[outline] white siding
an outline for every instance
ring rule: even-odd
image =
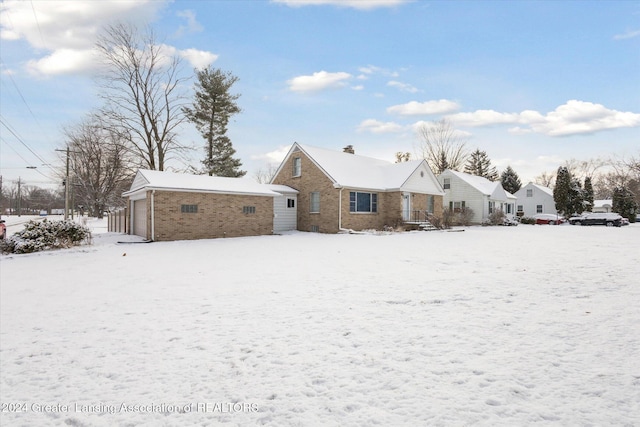
[[[542,205],[542,213],[551,214],[557,214],[557,211],[555,207],[555,202],[552,195],[532,183],[529,183],[514,194],[517,198],[516,207],[520,205],[523,207],[523,216],[528,217],[532,217],[537,214],[537,206]],[[531,197],[527,197],[527,190],[531,190]]]
[[[483,219],[488,217],[488,196],[486,196],[469,184],[455,175],[444,173],[438,176],[439,183],[444,186],[444,178],[449,178],[451,181],[451,189],[445,189],[445,195],[443,199],[444,204],[443,208],[449,208],[449,202],[465,202],[465,207],[472,209],[474,214],[472,220],[475,223],[481,223]]]
[[[411,174],[411,175],[402,186],[401,190],[406,192],[426,194],[437,195],[443,194],[441,186],[438,185],[438,181],[429,168],[425,161]]]
[[[286,231],[296,230],[297,226],[297,194],[283,194],[282,196],[274,197],[274,209],[273,232],[278,233]],[[294,206],[292,207],[288,207],[289,200],[293,200]]]

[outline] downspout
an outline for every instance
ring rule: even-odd
[[[155,215],[154,202],[154,198],[155,190],[152,190],[151,193],[151,241],[155,241]]]
[[[339,193],[339,231],[342,230],[342,210],[341,205],[342,207],[342,192],[344,188],[342,187],[341,186]]]

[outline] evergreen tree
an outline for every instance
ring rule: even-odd
[[[592,184],[591,178],[587,176],[584,182],[584,210],[588,212],[592,211],[594,204],[594,190]]]
[[[571,190],[571,177],[566,167],[562,166],[558,168],[555,186],[553,192],[556,210],[561,214],[571,214],[570,192]]]
[[[210,67],[196,71],[197,81],[195,85],[195,99],[191,108],[186,106],[183,110],[189,121],[193,123],[206,141],[205,158],[202,162],[205,168],[205,173],[212,175],[234,177],[244,176],[247,172],[239,170],[241,164],[240,160],[232,158],[236,151],[234,150],[230,139],[226,135],[228,122],[231,116],[241,111],[236,102],[240,95],[229,93],[231,88],[238,78],[230,73]]]
[[[485,151],[477,149],[471,153],[466,165],[464,172],[470,174],[483,177],[491,181],[497,181],[499,177],[498,173],[495,167],[492,166],[489,158]]]
[[[515,193],[521,188],[522,184],[517,173],[510,167],[512,166],[508,166],[505,170],[501,175],[500,180],[503,188],[510,193],[513,194]]]
[[[584,198],[584,191],[581,184],[579,180],[571,177],[571,185],[569,195],[569,210],[565,215],[569,216],[574,213],[580,214],[585,211],[584,207],[585,205]]]
[[[624,187],[616,187],[613,192],[612,205],[612,211],[619,213],[623,217],[628,218],[630,222],[635,222],[635,218],[639,211],[638,203],[635,200],[634,194],[631,191]]]

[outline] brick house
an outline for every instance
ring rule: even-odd
[[[139,170],[129,190],[122,195],[129,201],[129,233],[137,235],[153,241],[164,241],[264,235],[296,229],[297,190],[284,186],[257,183],[247,178],[212,177],[203,175],[192,175],[161,171]]]
[[[298,191],[297,230],[334,233],[344,230],[380,229],[386,226],[394,226],[404,223],[424,223],[430,214],[442,212],[444,191],[425,161],[421,160],[397,163],[356,155],[352,147],[348,146],[341,152],[294,143],[272,179],[272,183],[293,188]]]

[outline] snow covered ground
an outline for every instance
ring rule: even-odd
[[[137,238],[107,233],[101,222],[93,245],[55,252],[0,257],[0,388],[2,425],[147,426],[202,425],[339,426],[498,425],[640,425],[640,224],[620,228],[565,226],[471,227],[462,232],[419,232],[384,235],[326,235],[296,232],[288,235],[166,243],[116,243]]]

